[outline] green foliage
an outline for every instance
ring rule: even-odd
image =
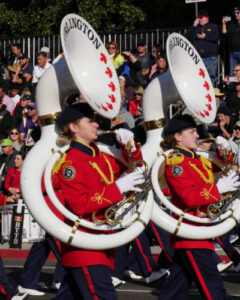
[[[133,4],[134,0],[124,0],[122,1],[114,0],[33,0],[11,0],[7,1],[0,1],[0,27],[1,37],[12,36],[35,35],[49,35],[59,33],[60,24],[63,17],[68,13],[77,13],[87,20],[93,27],[97,31],[130,30],[135,28],[136,24],[144,21],[146,17],[145,13],[140,8]]]

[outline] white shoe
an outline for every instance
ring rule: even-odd
[[[61,285],[61,282],[59,282],[57,283],[53,281],[52,286],[51,285],[52,289],[57,290],[59,290]]]
[[[229,238],[230,243],[234,243],[235,242],[239,239],[239,236],[236,234],[231,234]]]
[[[130,270],[125,270],[124,273],[125,276],[132,279],[137,280],[142,279],[142,276],[138,275],[132,271]]]
[[[218,262],[217,267],[219,272],[222,272],[226,270],[230,267],[231,267],[233,263],[232,261],[226,262],[227,261],[223,261],[219,263]]]
[[[45,293],[34,289],[30,289],[24,288],[20,286],[18,286],[18,289],[20,293],[24,293],[31,296],[41,296],[45,295]]]
[[[25,293],[20,293],[19,291],[19,293],[12,297],[11,300],[22,300],[24,299],[29,295]]]
[[[168,270],[163,268],[158,271],[153,271],[150,276],[149,275],[146,279],[146,283],[148,284],[161,278],[168,274]]]
[[[112,278],[112,282],[115,288],[116,287],[117,287],[121,285],[127,283],[125,281],[118,279],[120,278],[114,277],[110,277]]]
[[[240,261],[237,266],[234,267],[235,272],[239,272],[240,268]]]

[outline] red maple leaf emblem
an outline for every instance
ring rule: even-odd
[[[101,106],[105,111],[109,111],[108,110],[105,106],[101,105]]]
[[[199,76],[203,77],[204,78],[205,78],[205,74],[204,70],[200,68],[199,71]]]
[[[113,74],[110,68],[108,67],[107,67],[105,72],[111,79],[113,75]]]
[[[208,91],[210,89],[209,85],[207,81],[204,81],[203,87],[205,87]]]
[[[100,61],[103,61],[106,65],[107,63],[107,58],[104,53],[101,52],[100,54],[101,58],[100,56]]]
[[[95,105],[100,109],[101,109],[101,106],[96,102],[94,102]]]
[[[205,97],[207,98],[209,102],[212,102],[212,97],[209,95],[211,94],[207,94]]]
[[[108,85],[112,91],[113,93],[116,89],[115,84],[112,82],[111,81],[109,85],[108,83]]]
[[[116,99],[114,95],[112,94],[110,95],[108,95],[108,96],[112,103],[115,103],[116,101]]]
[[[209,112],[205,110],[204,111],[205,115],[208,116],[209,116]]]
[[[210,111],[212,110],[212,108],[211,104],[207,103],[209,104],[206,104],[207,109]]]
[[[106,103],[108,107],[108,108],[112,110],[113,109],[113,105],[110,103],[106,102]]]
[[[201,111],[200,114],[204,119],[205,117],[205,116]]]

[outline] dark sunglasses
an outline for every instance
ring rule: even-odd
[[[9,134],[14,135],[19,135],[19,132],[12,132]]]
[[[28,110],[34,110],[36,108],[28,107]]]
[[[22,98],[21,100],[23,101],[27,101],[29,99]]]
[[[239,126],[235,126],[234,129],[236,130],[240,130],[240,127]]]
[[[117,49],[115,47],[111,47],[111,46],[106,49]]]
[[[140,93],[134,93],[134,96],[142,96],[142,94]]]
[[[234,14],[240,14],[240,11],[236,11],[234,12],[232,13]]]

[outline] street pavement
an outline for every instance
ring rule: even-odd
[[[160,293],[161,286],[165,279],[161,279],[149,285],[146,284],[144,280],[140,280],[134,281],[126,278],[127,283],[117,288],[119,300],[157,300]],[[39,300],[41,299],[46,300],[55,299],[56,292],[51,289],[52,278],[55,266],[55,261],[51,260],[45,264],[42,270],[39,283],[39,290],[43,291],[47,294],[45,296],[39,297],[28,296],[27,300]],[[229,297],[226,299],[240,299],[240,273],[236,273],[232,267],[221,274],[226,288],[228,292]],[[20,277],[21,271],[25,260],[15,259],[4,259],[4,265],[7,273],[12,277],[18,282]],[[196,288],[192,287],[190,291],[186,300],[198,300],[202,299],[199,294]]]

